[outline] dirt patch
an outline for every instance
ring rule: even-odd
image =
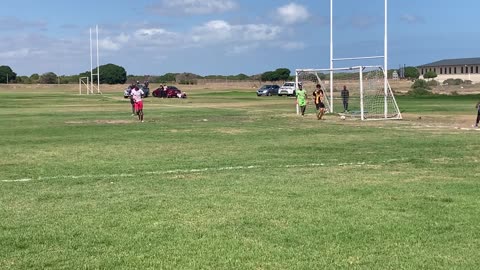
[[[225,134],[235,135],[245,133],[246,131],[241,129],[229,128],[220,128],[215,130],[217,131],[217,132]]]
[[[66,121],[65,124],[130,124],[139,121],[127,120],[91,120],[87,121]]]

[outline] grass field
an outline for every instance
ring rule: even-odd
[[[397,97],[406,120],[389,122],[364,122],[328,115],[324,121],[316,121],[311,106],[305,119],[294,116],[294,100],[283,97],[257,98],[252,90],[198,90],[190,92],[188,100],[167,100],[148,98],[145,102],[145,123],[138,123],[130,114],[129,102],[121,97],[122,91],[105,93],[101,96],[78,96],[75,91],[59,88],[38,91],[34,89],[0,90],[0,269],[478,269],[480,262],[480,168],[480,132],[469,128],[474,119],[474,107],[480,96],[437,96],[421,98]]]

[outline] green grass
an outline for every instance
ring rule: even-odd
[[[0,269],[478,269],[480,238],[480,204],[479,165],[480,141],[479,132],[445,127],[444,117],[471,117],[478,96],[398,97],[400,107],[405,113],[430,117],[429,123],[413,120],[377,122],[342,121],[330,114],[325,121],[315,121],[311,106],[305,119],[292,115],[294,99],[282,97],[256,97],[254,93],[234,89],[216,92],[212,90],[192,92],[187,100],[147,99],[145,103],[146,123],[137,123],[130,115],[129,103],[118,95],[82,96],[56,90],[33,93],[0,91],[0,99],[5,100],[0,111]],[[31,179],[25,182],[2,181]]]

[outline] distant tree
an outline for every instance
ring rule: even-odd
[[[177,73],[167,73],[163,75],[159,78],[161,82],[167,83],[168,82],[175,82],[176,80],[176,76],[179,74]]]
[[[241,73],[235,76],[237,80],[248,80],[250,77],[248,75]]]
[[[426,79],[433,79],[437,77],[439,75],[435,74],[437,73],[433,71],[429,71],[425,73],[423,77]]]
[[[15,81],[16,79],[17,74],[8,66],[0,66],[0,83],[7,83],[7,76],[8,78],[8,82]]]
[[[40,77],[39,74],[35,73],[31,75],[30,78],[32,81],[38,81]]]
[[[44,84],[53,84],[57,83],[57,78],[58,78],[56,74],[52,72],[48,72],[41,75],[38,82]]]
[[[70,76],[63,76],[63,77],[60,82],[60,83],[71,84],[78,84],[79,82],[79,80],[80,76],[78,75],[72,75]]]
[[[175,82],[181,84],[197,84],[197,80],[199,77],[198,75],[191,73],[180,73],[175,76]]]
[[[272,71],[266,71],[268,72],[264,72],[261,76],[261,81],[277,81],[279,80],[278,75],[276,72]]]
[[[405,68],[405,77],[410,80],[417,79],[419,78],[420,74],[417,68],[416,67],[412,67],[410,66]]]
[[[289,79],[291,71],[289,69],[285,68],[279,68],[274,71],[276,74],[276,78],[277,76],[278,80],[282,80],[285,81]]]
[[[31,79],[27,76],[17,76],[17,80],[16,78],[17,83],[28,84],[32,83],[31,82]]]
[[[99,67],[100,69],[100,83],[105,84],[124,84],[127,80],[127,74],[126,69],[122,67],[114,64],[109,64],[103,65]],[[97,73],[97,69],[96,67],[93,71],[94,75],[95,74]],[[98,78],[94,76],[94,82],[97,82]]]

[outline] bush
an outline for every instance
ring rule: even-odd
[[[430,88],[430,86],[429,86],[427,81],[422,79],[417,79],[411,87],[413,89],[425,89],[429,90]]]
[[[433,71],[429,71],[425,73],[423,77],[426,79],[432,79],[437,77],[438,75]]]
[[[470,80],[465,80],[464,83],[466,85],[471,85],[474,83]]]
[[[411,96],[425,96],[432,95],[432,92],[425,88],[415,88],[411,90],[410,90],[407,94]]]
[[[427,84],[430,88],[439,86],[440,83],[439,82],[435,80],[430,80],[432,81],[428,81]]]
[[[464,84],[464,81],[461,79],[455,79],[451,78],[446,80],[442,83],[444,84],[449,85],[460,85]]]

